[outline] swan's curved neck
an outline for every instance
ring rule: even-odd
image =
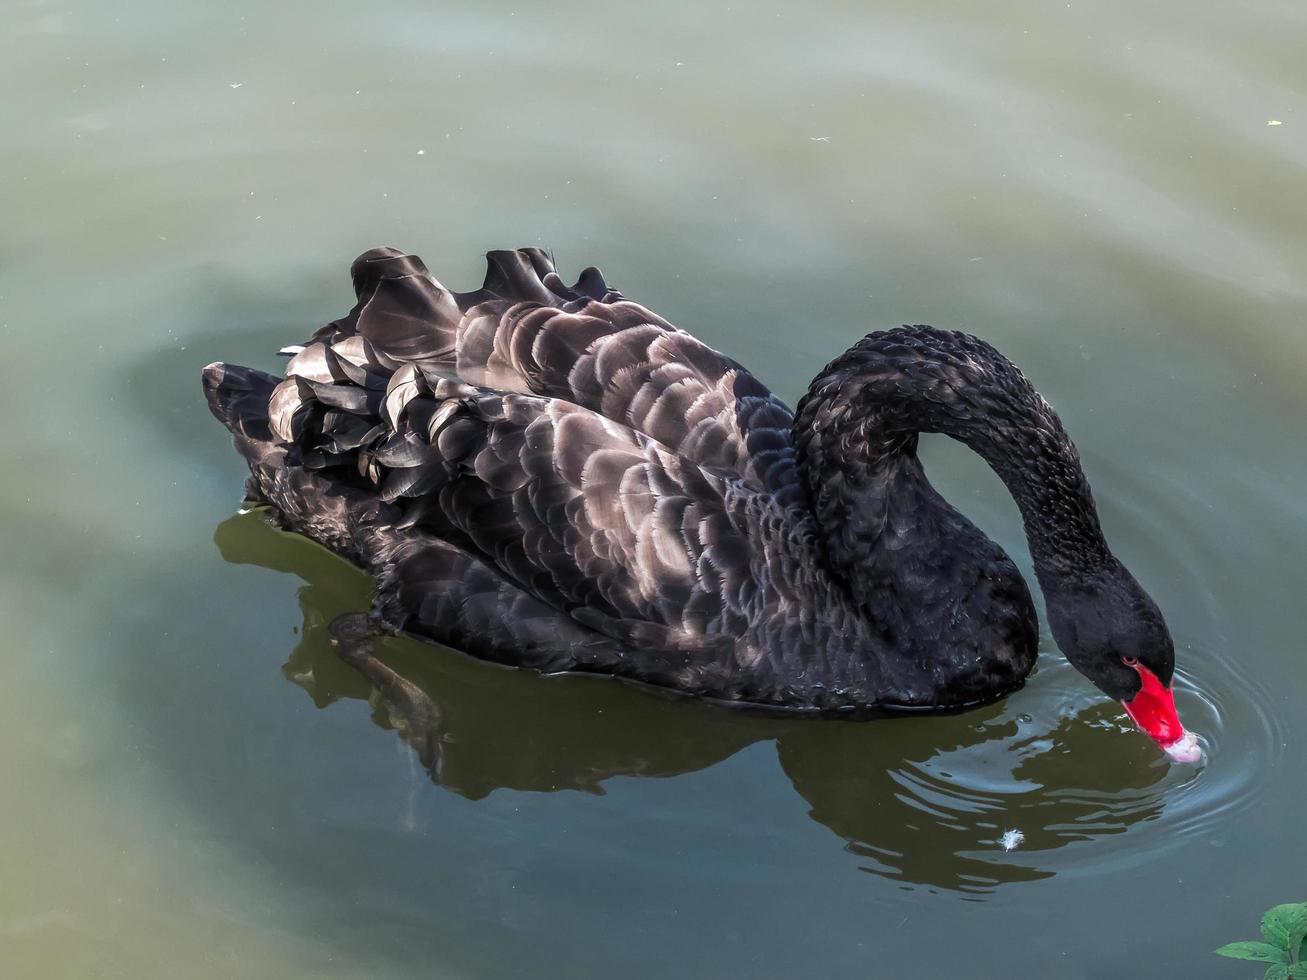
[[[1016,367],[991,346],[968,335],[920,326],[871,334],[819,373],[797,410],[794,431],[799,467],[833,567],[851,580],[894,543],[881,540],[888,525],[901,524],[903,515],[894,515],[896,500],[906,493],[921,495],[927,487],[915,455],[918,432],[940,432],[959,440],[981,455],[1002,479],[1018,505],[1041,586],[1046,589],[1090,573],[1113,560],[1102,535],[1092,496],[1075,448],[1054,411]],[[950,509],[932,508],[920,518],[926,521]]]

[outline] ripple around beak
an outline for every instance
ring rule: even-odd
[[[1169,745],[1163,747],[1168,757],[1173,761],[1179,763],[1197,763],[1203,759],[1203,751],[1197,735],[1193,732],[1187,730],[1181,738]]]

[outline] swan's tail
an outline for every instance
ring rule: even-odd
[[[264,489],[274,483],[278,471],[286,469],[286,448],[278,444],[269,426],[269,398],[281,379],[260,370],[215,361],[204,368],[202,374],[205,395],[210,411],[232,434],[236,449],[249,465],[252,474],[247,489],[251,499],[268,499]]]
[[[269,398],[282,379],[259,370],[215,361],[203,369],[203,384],[210,411],[232,434],[235,447],[251,469],[246,491],[248,499],[273,506],[278,524],[306,535],[355,562],[363,565],[380,545],[368,535],[376,528],[362,526],[360,515],[376,518],[375,508],[367,508],[370,496],[300,465],[299,449],[278,442],[269,425]]]
[[[281,379],[262,371],[221,362],[213,362],[205,367],[202,373],[204,390],[210,411],[235,437],[271,443],[273,440],[268,421],[269,397]]]

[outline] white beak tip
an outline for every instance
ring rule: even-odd
[[[1169,745],[1163,747],[1166,754],[1173,762],[1188,764],[1200,762],[1204,757],[1203,749],[1196,734],[1192,732],[1186,731],[1181,738]]]

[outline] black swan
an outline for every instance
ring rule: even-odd
[[[918,432],[944,432],[976,450],[1002,478],[1020,508],[1055,640],[1069,661],[1178,762],[1199,758],[1198,739],[1182,728],[1173,703],[1173,644],[1158,607],[1107,547],[1078,454],[1054,411],[1010,361],[976,337],[920,325],[870,334],[819,372],[794,414],[739,364],[618,293],[591,267],[568,287],[539,248],[491,252],[483,288],[460,295],[442,288],[417,257],[384,247],[362,254],[351,268],[358,304],[289,353],[285,380],[254,369],[214,362],[202,374],[210,410],[231,432],[251,471],[247,492],[279,521],[370,571],[378,581],[372,623],[441,642],[488,660],[550,672],[600,673],[721,702],[811,714],[865,717],[899,711],[957,710],[992,701],[1021,686],[1037,655],[1037,618],[1029,590],[1009,556],[933,490],[916,455]]]

